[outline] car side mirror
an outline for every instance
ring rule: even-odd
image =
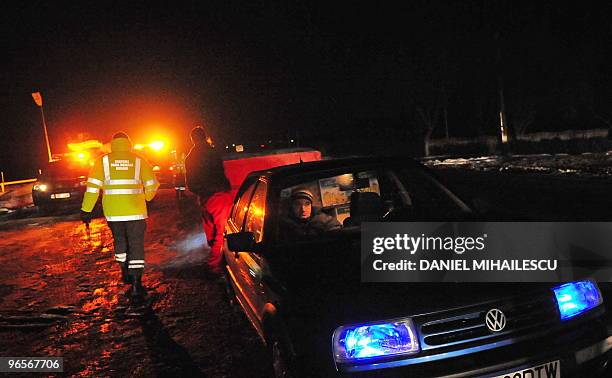
[[[251,232],[239,232],[226,235],[227,241],[228,249],[233,252],[255,252],[256,248],[255,235]]]

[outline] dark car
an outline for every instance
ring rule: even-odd
[[[65,160],[58,160],[49,163],[44,167],[33,186],[32,193],[33,202],[40,210],[44,212],[60,208],[65,209],[76,209],[80,208],[84,193],[86,189],[86,182],[89,168],[88,164],[79,161]]]
[[[446,376],[527,377],[593,376],[606,368],[612,339],[608,337],[602,296],[596,283],[588,281],[559,284],[362,283],[360,277],[360,222],[367,221],[474,220],[470,207],[439,182],[426,168],[409,159],[353,158],[291,165],[250,174],[239,190],[227,225],[224,249],[230,298],[239,304],[269,350],[276,376],[377,376],[430,377]],[[313,194],[313,206],[343,224],[344,228],[312,236],[289,235],[281,226],[289,211],[291,194],[299,187]],[[573,295],[591,298],[587,303],[560,303]]]
[[[174,170],[176,162],[175,152],[169,152],[165,150],[156,150],[148,146],[145,146],[136,152],[149,162],[161,188],[174,188]]]
[[[153,171],[159,183],[161,188],[172,188],[174,184],[174,180],[175,176],[173,171],[174,167],[171,163],[165,162],[155,162],[155,164],[151,162]]]

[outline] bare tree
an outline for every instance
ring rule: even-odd
[[[536,112],[535,106],[532,101],[527,100],[523,100],[515,105],[510,107],[508,114],[509,122],[517,137],[526,134],[528,128],[532,125],[535,120]]]
[[[412,68],[414,77],[407,95],[410,109],[419,131],[423,138],[424,150],[424,155],[429,156],[431,152],[430,149],[430,142],[433,134],[437,127],[443,125],[445,128],[445,135],[447,136],[448,119],[449,89],[453,87],[450,82],[452,76],[447,61],[447,57],[442,53],[435,55],[431,54],[423,56]]]
[[[607,114],[603,114],[599,112],[593,111],[593,113],[594,117],[603,123],[608,127],[608,134],[607,138],[612,141],[612,113]]]
[[[610,114],[604,114],[597,112],[593,112],[595,118],[607,125],[609,129],[612,129],[612,113]]]
[[[428,93],[422,93],[417,98],[413,99],[413,106],[417,123],[423,131],[424,153],[425,157],[430,155],[430,143],[432,135],[436,128],[439,124],[440,118],[444,110],[444,94],[442,88],[429,88]]]

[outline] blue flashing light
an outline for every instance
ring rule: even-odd
[[[561,285],[553,288],[562,320],[566,320],[574,317],[592,309],[600,305],[603,301],[601,294],[596,284],[591,281],[578,281]]]
[[[419,350],[419,345],[412,321],[408,318],[384,323],[378,323],[340,327],[334,333],[334,353],[336,361],[344,362],[381,357],[417,353]]]

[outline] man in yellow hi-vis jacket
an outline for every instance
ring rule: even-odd
[[[102,202],[103,212],[114,237],[115,259],[121,266],[123,282],[133,284],[128,293],[135,298],[140,298],[146,293],[141,283],[142,274],[144,267],[144,237],[146,226],[147,211],[146,202],[153,199],[159,186],[158,182],[148,162],[143,158],[132,152],[132,145],[126,133],[118,133],[113,136],[111,143],[111,153],[99,157],[95,162],[89,174],[86,191],[84,195],[81,211],[81,219],[87,224],[91,219],[91,214],[99,195],[103,193]]]

